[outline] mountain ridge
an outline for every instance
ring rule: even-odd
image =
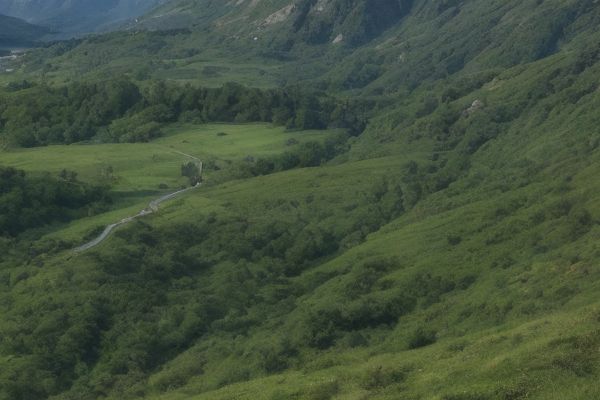
[[[0,47],[9,47],[30,46],[50,32],[47,28],[27,23],[23,20],[13,17],[6,16],[0,14]]]
[[[46,26],[56,31],[74,34],[97,31],[121,24],[130,19],[138,17],[165,0],[116,0],[108,2],[102,2],[87,0],[68,1],[64,0],[39,1],[35,0],[0,0],[0,13],[20,18],[35,24]]]

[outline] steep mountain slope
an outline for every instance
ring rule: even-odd
[[[262,34],[273,36],[267,32],[279,32],[285,31],[291,36],[277,46],[292,46],[291,40],[297,39],[310,44],[321,44],[337,40],[336,42],[344,41],[350,45],[357,45],[369,41],[396,24],[412,10],[413,0],[377,0],[373,1],[355,0],[308,0],[292,1],[288,0],[262,1],[215,2],[203,0],[195,1],[173,1],[158,9],[147,18],[142,20],[142,24],[153,24],[160,27],[161,19],[166,27],[170,23],[198,25],[200,23],[207,24],[232,34],[252,36]]]
[[[498,0],[485,4],[477,0],[440,3],[422,0],[398,2],[334,1],[262,1],[220,2],[205,0],[168,2],[132,26],[138,34],[135,40],[125,40],[121,37],[103,38],[102,51],[108,55],[93,64],[93,73],[103,72],[103,65],[125,57],[138,57],[138,65],[154,61],[153,71],[159,74],[162,62],[178,59],[177,65],[194,63],[205,58],[201,52],[220,52],[222,56],[238,59],[252,57],[276,61],[290,61],[285,81],[319,78],[321,87],[334,90],[366,90],[368,94],[382,95],[413,89],[424,81],[438,80],[457,73],[479,72],[485,69],[503,68],[532,61],[555,53],[578,37],[577,42],[585,41],[584,37],[600,19],[598,5],[593,0],[575,1],[532,1]],[[64,57],[74,56],[99,47],[97,41],[91,41],[88,50],[86,42]],[[138,30],[145,27],[155,29],[189,29],[189,31],[142,33]],[[173,72],[169,78],[177,78]]]
[[[600,4],[593,0],[337,1],[195,1],[169,3],[142,20],[142,26],[180,30],[119,33],[58,44],[28,56],[18,77],[57,83],[83,76],[92,81],[125,75],[139,83],[135,105],[112,117],[108,104],[120,109],[132,96],[118,94],[133,84],[122,80],[57,88],[46,104],[38,99],[48,88],[12,85],[0,110],[2,129],[25,125],[28,134],[47,143],[64,129],[78,134],[90,117],[109,121],[99,131],[137,124],[139,114],[179,119],[179,125],[202,120],[218,108],[234,121],[247,121],[249,112],[281,124],[316,119],[326,112],[345,122],[350,114],[358,126],[367,116],[370,122],[328,144],[329,157],[315,157],[325,150],[313,142],[297,153],[285,149],[298,143],[281,136],[277,152],[263,145],[255,131],[251,142],[235,148],[231,126],[216,127],[203,135],[168,136],[168,146],[155,147],[138,160],[117,160],[125,171],[110,168],[118,196],[145,196],[159,178],[177,181],[158,166],[175,164],[165,151],[217,147],[228,155],[211,158],[205,186],[153,216],[123,229],[93,251],[75,256],[69,250],[95,234],[110,219],[101,215],[45,230],[42,237],[5,238],[0,243],[0,365],[0,399],[301,399],[426,399],[449,400],[593,399],[600,397],[600,260],[600,85]],[[235,84],[201,97],[180,83],[206,84],[228,79],[254,83],[271,73],[270,64],[277,64],[280,75],[308,90],[325,91],[337,101],[327,110],[319,96],[294,99],[291,110],[262,108],[270,103],[253,90],[238,102]],[[60,171],[63,154],[86,153],[72,161],[91,177],[106,176],[107,167],[88,155],[101,148],[91,144],[20,150],[3,159],[15,166],[40,171],[35,154]],[[33,98],[41,109],[61,110],[36,119],[29,117]],[[95,93],[93,104],[80,99],[87,92]],[[73,107],[82,113],[58,120]],[[289,94],[300,90],[292,85],[280,89]],[[176,82],[153,83],[157,75]],[[281,168],[291,162],[303,168]]]
[[[22,20],[13,17],[9,17],[4,15],[0,15],[0,47],[17,47],[31,44],[49,32],[48,29],[38,26],[30,24]]]
[[[0,13],[21,18],[34,23],[50,27],[54,30],[64,32],[88,32],[98,30],[108,25],[125,21],[143,14],[161,2],[161,0],[118,0],[104,1],[82,0],[73,1],[57,0],[46,1],[28,0],[0,0]]]

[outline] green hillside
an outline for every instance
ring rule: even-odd
[[[15,214],[21,230],[0,234],[0,400],[143,399],[147,400],[218,399],[429,399],[446,400],[593,399],[600,396],[600,247],[600,90],[599,4],[594,1],[297,1],[168,2],[140,22],[153,30],[120,32],[57,44],[27,54],[16,73],[1,75],[0,104],[0,165],[23,171],[18,182],[0,169],[0,228]],[[74,253],[72,249],[96,237],[105,226],[137,213],[156,197],[190,185],[184,174],[188,153],[205,161],[204,185],[163,204],[158,212],[128,223],[88,252]],[[12,210],[21,187],[33,194],[40,210],[72,201],[63,218],[42,220]],[[70,181],[84,192],[97,187],[96,197],[50,196]],[[34,190],[41,177],[48,181],[46,189]]]

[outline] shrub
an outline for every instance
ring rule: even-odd
[[[343,344],[351,348],[366,346],[369,344],[368,340],[359,332],[354,331],[347,334],[343,339]]]
[[[491,398],[487,395],[476,393],[459,393],[457,394],[448,394],[443,396],[441,400],[487,400]]]
[[[570,227],[569,226],[569,231],[570,237],[574,240],[587,233],[591,228],[594,222],[592,217],[588,210],[581,208],[580,210],[579,208],[571,211],[568,218]]]
[[[579,377],[591,376],[597,369],[598,359],[596,350],[600,343],[600,331],[595,331],[584,335],[571,337],[557,340],[550,343],[550,348],[563,347],[563,353],[552,361],[552,365],[566,371],[568,371]]]
[[[408,372],[406,368],[399,367],[389,368],[385,368],[381,366],[377,366],[366,371],[360,382],[361,387],[367,390],[371,390],[382,389],[394,384],[404,381]]]
[[[431,329],[425,328],[419,327],[421,328],[416,329],[413,333],[409,338],[408,343],[408,349],[415,349],[427,346],[432,344],[436,342],[436,337],[437,333]]]
[[[329,400],[339,392],[339,384],[336,379],[331,381],[316,384],[308,389],[306,398],[310,400]]]
[[[447,238],[448,245],[455,246],[461,243],[462,242],[462,238],[460,236],[456,235],[449,235]]]
[[[188,178],[190,183],[190,185],[194,185],[201,180],[199,167],[193,162],[189,162],[181,166],[181,175]]]

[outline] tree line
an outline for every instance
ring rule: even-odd
[[[324,129],[330,127],[348,128],[352,134],[359,134],[365,127],[365,118],[359,111],[367,108],[358,106],[357,101],[341,101],[319,92],[309,91],[297,86],[266,90],[246,87],[233,83],[226,84],[219,88],[200,88],[189,85],[183,86],[160,81],[155,81],[142,85],[126,79],[116,79],[103,82],[77,82],[57,87],[27,82],[15,82],[0,91],[0,137],[6,145],[28,147],[52,144],[66,144],[95,139],[104,142],[133,142],[148,141],[162,134],[161,129],[164,124],[175,122],[201,123],[210,122],[270,122],[292,129]]]
[[[42,226],[49,223],[68,220],[103,211],[110,202],[107,188],[99,186],[94,186],[80,182],[74,172],[63,170],[57,177],[46,174],[39,176],[31,176],[23,171],[8,167],[0,167],[0,236],[13,237],[28,229]]]

